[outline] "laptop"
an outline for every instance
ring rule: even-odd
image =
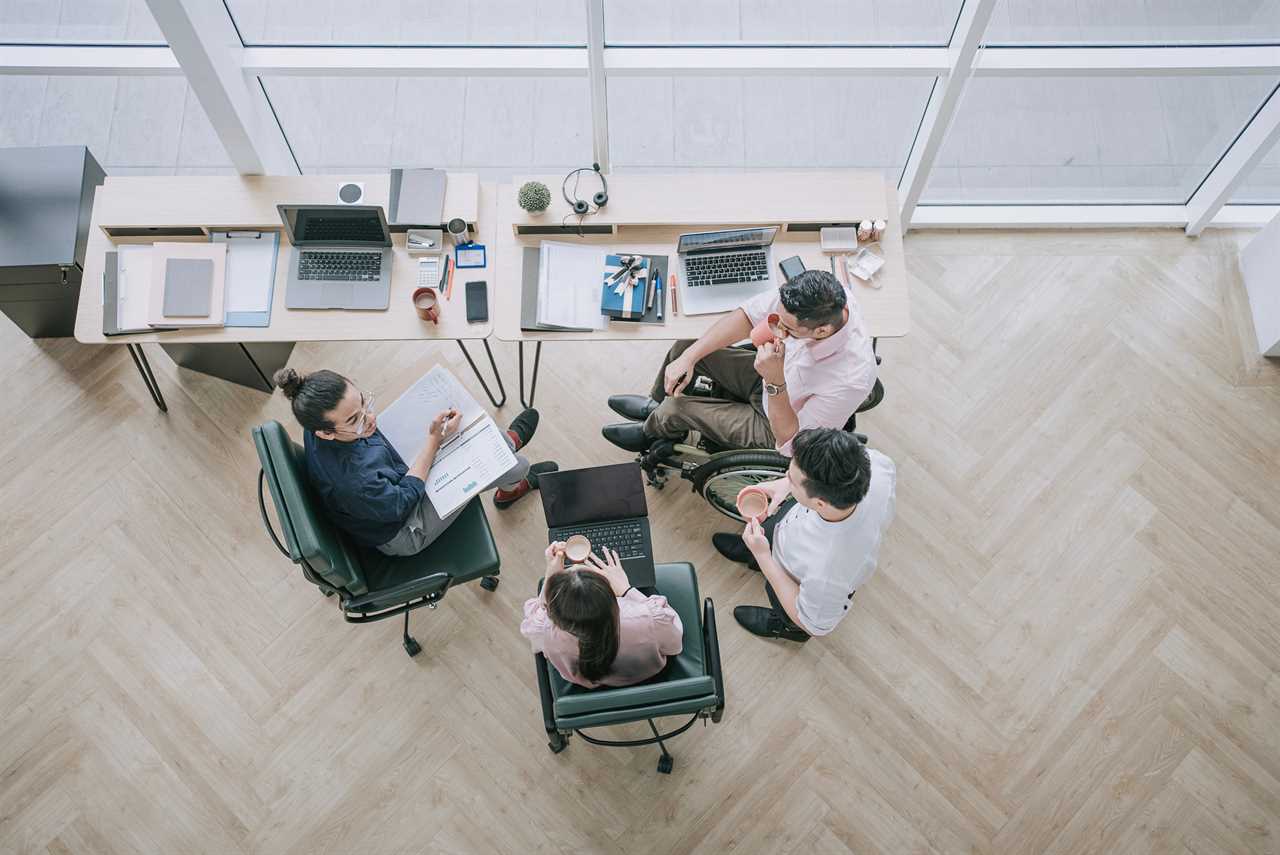
[[[549,542],[562,541],[574,534],[582,534],[590,540],[593,554],[601,558],[606,547],[617,552],[630,583],[637,588],[651,588],[656,584],[650,529],[640,467],[637,462],[539,474],[539,486],[548,527]]]
[[[287,280],[286,307],[290,309],[386,309],[389,304],[392,254],[390,234],[383,210],[380,206],[343,205],[277,205],[288,239],[293,246]]]
[[[680,234],[678,250],[681,265],[680,296],[680,311],[686,315],[726,312],[736,308],[748,299],[775,287],[771,249],[778,227],[766,227]]]

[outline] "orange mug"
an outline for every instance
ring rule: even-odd
[[[750,337],[751,343],[758,348],[780,337],[778,326],[780,322],[780,315],[772,312],[751,330]]]
[[[761,521],[766,517],[770,501],[770,495],[764,490],[754,486],[748,486],[741,489],[736,498],[736,505],[739,512],[746,519],[754,518]]]
[[[429,287],[416,288],[412,295],[412,302],[419,317],[434,324],[439,322],[440,312],[440,302],[436,290]]]

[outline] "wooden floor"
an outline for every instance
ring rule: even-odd
[[[1107,232],[1030,234],[926,233],[910,237],[912,335],[882,344],[887,400],[860,425],[898,463],[898,513],[876,575],[835,635],[800,646],[754,639],[732,622],[733,605],[765,602],[759,577],[714,556],[708,535],[731,528],[678,483],[649,495],[658,559],[691,559],[717,609],[729,704],[722,722],[674,740],[675,774],[655,774],[656,749],[602,749],[575,739],[561,756],[546,750],[528,646],[518,634],[520,606],[540,573],[544,525],[536,499],[490,516],[503,551],[502,585],[493,595],[469,585],[413,619],[424,653],[411,661],[400,649],[396,622],[351,627],[269,543],[257,516],[251,425],[288,414],[283,401],[180,370],[149,345],[171,412],[157,413],[123,348],[27,339],[0,322],[0,603],[0,852],[163,853],[621,852],[626,853],[1280,853],[1280,367],[1257,358],[1235,254],[1246,233]],[[548,345],[537,395],[544,419],[530,453],[570,467],[625,459],[599,439],[608,392],[644,389],[663,347]],[[385,401],[439,360],[475,385],[454,345],[299,345],[293,365],[340,369]],[[508,389],[515,400],[514,345],[497,345]]]

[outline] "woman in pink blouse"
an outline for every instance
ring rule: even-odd
[[[587,564],[565,569],[565,542],[554,542],[546,550],[547,567],[541,594],[525,602],[521,632],[530,640],[534,653],[542,652],[566,680],[588,688],[631,685],[648,679],[664,669],[667,657],[681,652],[683,627],[678,615],[661,595],[646,596],[630,586],[617,554],[606,550],[604,562],[592,553]]]

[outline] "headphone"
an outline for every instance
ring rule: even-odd
[[[598,163],[593,163],[590,168],[584,167],[576,169],[567,174],[562,184],[562,195],[572,209],[573,213],[581,217],[591,212],[593,204],[596,211],[606,206],[609,200],[607,180]],[[583,172],[593,173],[600,178],[602,190],[593,195],[590,203],[578,197],[578,176]],[[568,189],[568,183],[570,179],[575,179],[574,183],[573,198],[571,198]]]

